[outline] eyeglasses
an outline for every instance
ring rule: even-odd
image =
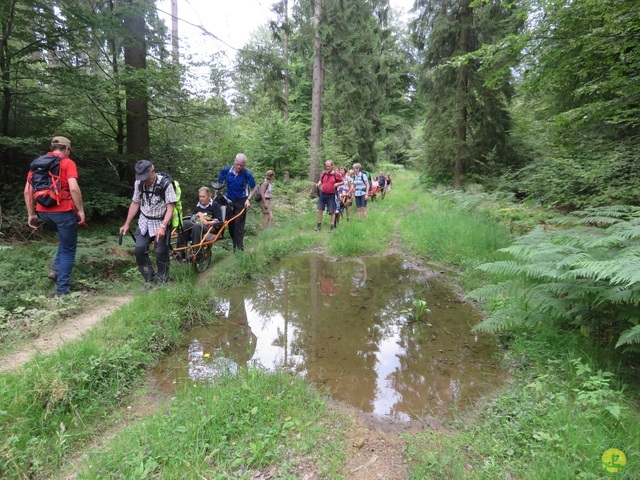
[[[234,165],[242,167],[246,166],[244,165],[246,164],[235,163]]]

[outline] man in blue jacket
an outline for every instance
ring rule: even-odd
[[[246,154],[238,153],[235,158],[234,164],[226,167],[221,170],[218,179],[218,183],[226,183],[226,196],[231,201],[233,214],[231,215],[236,215],[244,208],[244,212],[229,224],[230,235],[233,241],[234,252],[245,248],[243,244],[246,216],[246,211],[250,206],[250,201],[255,192],[256,183],[252,172],[246,168]]]

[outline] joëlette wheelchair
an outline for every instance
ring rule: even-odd
[[[182,228],[184,220],[191,218],[190,216],[183,217],[180,225],[172,229],[170,241],[170,248],[173,258],[183,262],[185,261],[192,264],[196,272],[200,273],[204,271],[209,267],[211,260],[212,246],[219,241],[228,238],[224,235],[229,224],[244,213],[246,209],[244,208],[238,212],[233,212],[230,200],[220,192],[224,185],[213,181],[211,185],[215,193],[213,199],[214,202],[218,202],[222,211],[222,217],[221,221],[207,226],[203,225],[201,230],[202,234],[200,239],[192,238],[192,242],[184,246],[177,246],[179,236],[185,232]]]

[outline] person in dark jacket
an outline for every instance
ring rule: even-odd
[[[222,213],[221,206],[212,199],[212,191],[207,187],[201,187],[198,191],[198,196],[199,200],[192,211],[192,215],[190,219],[185,219],[183,223],[183,230],[179,235],[177,243],[178,248],[186,246],[190,241],[196,244],[202,243],[204,234],[209,232],[209,236],[214,235],[219,229],[222,223]],[[179,251],[175,253],[178,260],[182,258],[182,252]],[[207,237],[203,240],[208,241],[214,239]]]
[[[243,243],[246,217],[246,211],[251,205],[250,201],[256,190],[256,183],[252,172],[246,168],[247,156],[241,153],[237,153],[234,164],[226,167],[221,170],[218,177],[218,183],[226,183],[226,197],[231,201],[233,216],[237,215],[244,209],[246,210],[229,224],[229,230],[233,243],[234,252],[245,248]]]

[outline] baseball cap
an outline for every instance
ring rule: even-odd
[[[51,146],[55,146],[59,145],[71,148],[71,144],[69,139],[65,137],[61,136],[54,136],[51,142]]]
[[[139,160],[135,166],[136,176],[136,180],[142,181],[147,180],[154,165],[148,160]]]

